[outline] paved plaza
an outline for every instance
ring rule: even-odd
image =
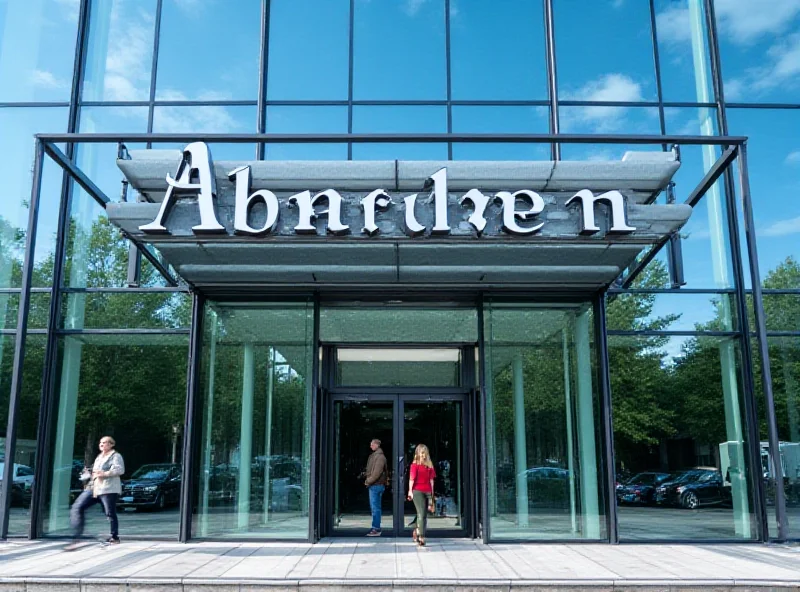
[[[183,544],[171,542],[123,541],[121,545],[106,546],[90,541],[76,551],[66,552],[63,541],[12,541],[0,544],[0,592],[44,591],[73,592],[193,591],[320,590],[461,590],[589,590],[604,592],[615,590],[687,592],[701,587],[711,590],[790,590],[800,592],[800,545],[713,545],[485,544],[468,540],[430,540],[428,547],[418,548],[410,540],[387,538],[328,539],[317,544],[213,542]]]

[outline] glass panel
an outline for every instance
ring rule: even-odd
[[[206,306],[201,373],[202,381],[200,471],[193,517],[193,534],[198,537],[231,537],[244,536],[306,539],[308,534],[311,420],[310,414],[313,324],[313,304],[304,302],[254,306],[214,304]]]
[[[189,328],[191,313],[191,297],[186,293],[132,293],[90,292],[88,293],[72,293],[70,298],[83,300],[84,309],[83,328],[89,329],[102,328],[113,328],[170,329]],[[67,320],[70,316],[69,310],[71,302],[69,298],[63,301],[62,319]]]
[[[67,108],[38,108],[0,108],[0,176],[3,180],[3,197],[0,201],[0,288],[20,287],[22,265],[24,254],[29,214],[27,205],[30,201],[34,152],[34,134],[49,132],[66,132]],[[42,180],[37,238],[36,271],[32,279],[34,286],[49,286],[52,282],[52,252],[61,191],[62,173],[60,167],[45,157]]]
[[[354,34],[354,100],[403,100],[446,99],[446,65],[444,0],[429,2],[355,2]]]
[[[705,11],[703,0],[655,0],[656,21],[663,95],[666,101],[713,102],[713,95]]]
[[[269,5],[269,56],[267,72],[267,97],[271,100],[346,100],[348,96],[350,5],[349,0],[272,0]],[[324,50],[321,50],[319,40],[324,40]]]
[[[325,134],[332,133],[346,134],[348,130],[348,109],[344,106],[318,106],[314,107],[294,106],[268,106],[266,116],[266,132],[271,133]],[[333,144],[303,143],[301,144],[266,144],[266,160],[347,160],[347,144]]]
[[[28,323],[28,330],[35,329],[46,329],[49,316],[50,296],[50,292],[32,292],[30,295],[30,301]],[[18,318],[20,295],[19,291],[14,293],[0,293],[0,329],[16,330],[17,326]]]
[[[16,444],[14,460],[14,475],[11,491],[11,505],[9,517],[9,536],[27,536],[30,522],[30,506],[33,481],[33,474],[36,464],[36,450],[41,391],[41,384],[46,338],[41,335],[28,335],[23,373],[22,390],[19,409]],[[6,431],[8,419],[10,392],[13,368],[15,337],[11,335],[2,335],[0,339],[0,475],[6,458]]]
[[[461,364],[461,351],[457,349],[436,348],[398,349],[372,348],[368,349],[352,348],[338,348],[336,352],[336,384],[342,386],[407,386],[452,387],[460,386]]]
[[[800,3],[785,1],[769,3],[769,10],[759,11],[755,16],[747,4],[720,2],[716,9],[718,36],[723,64],[725,99],[732,102],[761,102],[800,103],[800,86],[797,56],[800,51]]]
[[[335,401],[334,406],[334,454],[333,481],[334,485],[333,516],[333,527],[339,529],[358,529],[367,532],[373,524],[369,498],[370,492],[364,485],[368,457],[371,453],[370,443],[377,438],[387,460],[393,459],[393,402]],[[379,520],[380,528],[389,532],[393,531],[392,492],[392,463],[387,462],[389,469],[385,489],[380,497],[381,516]]]
[[[488,475],[490,536],[494,539],[581,539],[600,540],[606,537],[598,386],[596,382],[591,311],[586,307],[555,308],[508,306],[492,303],[487,308],[485,318]]]
[[[477,343],[477,311],[473,308],[434,309],[390,307],[374,308],[327,307],[323,306],[320,312],[320,340],[324,342],[349,343],[384,343],[388,342],[401,343]]]
[[[156,100],[256,100],[258,93],[258,66],[260,57],[261,17],[261,0],[238,0],[234,6],[225,2],[189,2],[178,0],[164,0],[162,10],[157,75]]]
[[[647,2],[621,2],[610,0],[586,3],[570,2],[554,2],[555,39],[556,43],[559,92],[560,99],[619,101],[657,101],[651,34],[649,6]],[[602,51],[592,51],[591,46],[594,42],[602,45]],[[598,37],[598,31],[604,32]]]
[[[354,143],[352,150],[352,160],[448,160],[448,150],[446,144],[422,143],[408,143],[370,143],[364,144]]]
[[[704,337],[608,337],[613,412],[614,441],[620,538],[628,540],[665,539],[752,539],[758,536],[752,511],[752,472],[747,456],[747,431],[741,384],[739,346],[735,339]]]
[[[164,106],[154,108],[153,132],[160,133],[255,133],[257,129],[256,107],[242,106],[207,105],[186,107]],[[254,148],[250,148],[249,156],[237,158],[252,159],[255,152]],[[159,144],[158,148],[172,148],[170,144]],[[221,159],[216,150],[213,157]],[[182,149],[186,143],[174,146]],[[242,143],[233,146],[248,146]],[[232,155],[224,158],[234,158]]]
[[[498,107],[454,106],[452,110],[453,132],[458,133],[490,133],[494,134],[513,133],[549,133],[549,107]],[[484,143],[463,143],[453,145],[453,158],[457,160],[550,160],[550,144]]]
[[[70,101],[79,8],[79,3],[54,0],[33,0],[21,2],[17,0],[0,0],[0,102],[65,101]]]
[[[93,0],[89,11],[90,17],[88,47],[82,93],[82,99],[86,101],[149,101],[150,95],[152,60],[157,0]]]
[[[725,328],[718,325],[721,308],[735,314],[735,296],[731,294],[714,294],[680,293],[673,294],[615,294],[608,298],[607,311],[607,329],[611,331],[615,330],[628,331],[639,330],[702,331],[738,330],[738,321],[734,318],[732,324]]]
[[[770,337],[768,341],[773,393],[778,430],[781,469],[784,481],[784,489],[789,527],[789,537],[800,539],[800,337]],[[765,486],[770,535],[777,536],[775,500],[775,491],[776,461],[772,458],[765,424],[762,420],[761,433],[761,476]],[[761,373],[759,364],[756,368],[755,380],[761,395],[759,399],[759,417],[765,417],[764,401],[761,387]],[[757,341],[753,339],[753,360],[759,361]]]
[[[429,403],[404,403],[404,411],[405,475],[403,493],[408,491],[411,464],[418,444],[424,444],[428,447],[430,456],[436,473],[433,489],[435,503],[433,513],[427,513],[426,531],[431,531],[434,536],[437,530],[449,530],[462,529],[464,522],[464,511],[462,483],[462,466],[464,430],[462,423],[462,404],[456,401]],[[403,505],[403,524],[405,528],[418,526],[419,520],[413,502],[406,499]]]
[[[182,470],[181,457],[186,389],[188,335],[159,336],[122,334],[95,336],[67,336],[59,338],[59,374],[57,380],[57,419],[52,454],[52,474],[44,516],[44,532],[51,535],[64,535],[70,532],[69,506],[81,492],[80,472],[85,465],[90,466],[98,452],[98,441],[107,435],[115,437],[117,450],[123,457],[126,471],[122,479],[122,494],[118,503],[118,512],[146,509],[158,511],[157,516],[147,513],[124,516],[120,521],[122,535],[177,536],[179,523],[179,495]],[[108,523],[102,512],[91,510],[86,513],[86,534],[107,536]]]
[[[759,266],[763,282],[774,282],[785,273],[786,267],[796,266],[800,249],[800,206],[795,198],[800,182],[800,149],[797,142],[797,131],[800,127],[800,112],[785,110],[761,109],[730,109],[728,115],[730,134],[748,135],[748,168],[758,244]],[[799,287],[796,279],[794,285],[781,287]]]
[[[452,97],[456,100],[525,100],[544,99],[548,98],[543,14],[542,5],[524,0],[514,0],[498,3],[464,2],[450,2],[450,18]]]
[[[353,133],[443,133],[447,131],[446,108],[436,106],[397,106],[393,107],[377,106],[355,106],[353,110]],[[431,144],[387,143],[385,144],[354,144],[352,151],[354,160],[393,160],[397,159],[426,160],[447,159],[446,144]]]
[[[590,106],[570,107],[560,106],[559,110],[562,133],[660,135],[658,109],[649,107],[620,107]],[[563,160],[620,160],[626,151],[661,150],[659,145],[586,144],[562,144]]]

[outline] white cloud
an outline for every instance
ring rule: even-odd
[[[69,22],[77,22],[78,20],[80,9],[80,0],[55,0],[56,4],[60,5],[64,11],[65,15]]]
[[[420,11],[421,7],[429,0],[404,0],[403,11],[408,15],[412,17],[416,15]]]
[[[715,10],[719,26],[730,41],[737,43],[750,43],[763,36],[777,34],[787,30],[792,26],[791,22],[800,12],[800,0],[770,0],[759,6],[752,0],[715,0]]]
[[[768,6],[757,7],[752,0],[715,0],[715,11],[718,26],[723,37],[728,41],[742,45],[749,44],[763,37],[778,35],[792,28],[792,21],[800,12],[800,0],[770,0]],[[688,41],[691,37],[690,14],[689,8],[672,3],[668,8],[657,14],[657,27],[659,38],[662,42],[681,43]],[[705,26],[704,21],[700,26]]]
[[[618,73],[611,73],[589,82],[581,88],[575,92],[563,94],[566,100],[639,102],[643,100],[641,85],[628,76]],[[609,132],[619,129],[623,124],[627,109],[618,107],[594,106],[565,108],[562,112],[566,127],[578,125],[590,126],[597,132]]]
[[[35,69],[30,74],[29,79],[31,84],[35,87],[49,89],[60,89],[66,87],[66,83],[57,79],[52,73],[48,71]]]
[[[762,236],[779,237],[793,234],[800,233],[800,216],[794,218],[778,221],[758,232],[758,236]]]
[[[789,88],[800,87],[800,32],[775,42],[768,50],[762,61],[764,65],[747,69],[743,75],[725,82],[726,97],[736,100],[762,95],[777,88]]]
[[[225,106],[193,106],[191,107],[158,107],[154,113],[154,130],[163,133],[212,133],[235,132],[242,128],[242,124],[231,115]],[[178,91],[171,90],[164,93],[164,100],[186,100],[186,96]],[[205,100],[214,100],[209,97]]]
[[[125,9],[131,5],[120,2],[114,5],[112,10],[109,37],[109,46],[105,63],[105,72],[99,73],[103,79],[103,97],[107,100],[124,101],[148,99],[149,93],[153,43],[152,38],[154,26],[152,16],[143,11],[129,11]]]
[[[790,153],[786,156],[785,161],[786,164],[800,164],[800,150],[798,150]]]

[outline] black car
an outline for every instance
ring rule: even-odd
[[[704,505],[722,504],[730,501],[730,495],[729,488],[725,487],[720,473],[717,469],[698,468],[675,473],[666,481],[657,486],[655,499],[657,504],[676,506],[688,509],[694,509]]]
[[[669,473],[657,472],[643,472],[635,475],[617,487],[616,492],[617,500],[619,504],[642,504],[649,505],[655,503],[655,497],[656,487],[666,481],[671,476]]]
[[[181,477],[181,467],[177,464],[151,464],[143,465],[132,474],[130,478],[122,483],[122,494],[119,499],[118,507],[122,509],[133,508],[162,509],[170,505],[175,505],[179,504]]]

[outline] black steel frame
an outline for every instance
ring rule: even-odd
[[[46,154],[103,207],[110,201],[76,164],[55,146],[55,142],[64,142],[69,146],[79,143],[140,142],[153,143],[201,140],[235,143],[306,142],[332,143],[349,142],[379,143],[384,142],[477,142],[502,142],[596,144],[622,143],[645,145],[713,145],[726,147],[725,151],[691,195],[689,205],[694,206],[719,177],[728,172],[732,163],[737,162],[740,172],[740,195],[747,220],[745,226],[752,285],[752,294],[756,310],[756,331],[764,358],[763,386],[768,400],[768,425],[772,455],[778,455],[777,425],[773,406],[765,323],[752,218],[752,205],[746,169],[746,138],[723,136],[650,136],[551,134],[340,134],[314,135],[274,134],[208,134],[203,136],[183,134],[42,134],[37,136],[34,172],[40,176]],[[19,314],[16,336],[26,334],[31,289],[30,278],[33,262],[41,181],[34,177]],[[14,370],[9,414],[7,456],[13,458],[16,434],[17,410],[21,389],[21,372],[24,361],[24,339],[18,339],[15,345]],[[746,325],[746,303],[741,258],[737,243],[732,240],[731,255],[737,270],[737,298],[742,330],[731,335],[744,335],[743,343],[747,344],[750,333]],[[757,443],[759,439],[754,403],[751,396],[745,396],[751,466],[756,467],[760,461]],[[187,541],[190,536],[190,493],[188,489],[181,494],[185,504],[182,516],[180,538]],[[736,237],[735,189],[726,185],[727,206],[731,238]],[[760,481],[754,498],[762,530],[759,539],[769,539]],[[128,236],[136,247],[152,262],[170,284],[177,285],[176,281],[144,245]],[[189,375],[192,392],[187,393],[187,420],[192,414],[197,353],[190,354]],[[43,431],[38,439],[39,451],[46,454],[51,410],[43,407]],[[4,511],[0,515],[0,536],[7,536],[9,498],[1,491]],[[779,528],[778,539],[785,540],[787,535],[785,507],[782,502],[777,508]],[[59,219],[57,243],[63,250],[68,216]],[[604,428],[604,447],[608,453],[614,449],[609,422]],[[607,389],[608,363],[604,353],[600,358],[602,385]],[[749,368],[744,368],[745,393],[753,393],[753,378]],[[192,438],[184,438],[185,461],[191,466]],[[616,542],[616,521],[611,508],[609,515],[609,531],[612,541]],[[48,351],[54,351],[58,331],[48,332]],[[776,497],[783,494],[782,474],[776,476]],[[310,512],[309,536],[313,541],[315,516]],[[643,260],[650,260],[665,241],[653,247]],[[312,450],[316,451],[317,424],[312,426]],[[609,461],[607,481],[613,483],[613,457]],[[603,410],[610,409],[610,398],[603,394]],[[486,493],[484,484],[481,502],[486,516]],[[41,507],[43,492],[37,494],[37,511]],[[192,334],[192,348],[199,338],[195,329]],[[315,382],[314,399],[315,418],[318,395]],[[490,534],[484,521],[483,536],[487,540]],[[480,471],[485,475],[486,459],[482,458]],[[481,423],[485,427],[485,409],[481,409]],[[187,423],[186,434],[193,433],[194,426]],[[6,471],[13,470],[13,463],[6,463]],[[52,376],[48,374],[48,391],[52,385]],[[38,528],[32,527],[31,535],[38,534]],[[750,348],[742,347],[743,355]],[[40,471],[47,471],[44,464]]]

